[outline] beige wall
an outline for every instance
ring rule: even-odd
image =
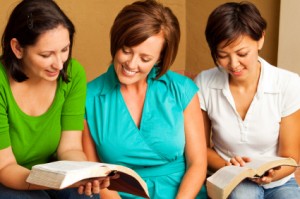
[[[90,0],[86,1],[78,0],[55,0],[67,14],[75,24],[77,31],[75,37],[73,56],[80,61],[86,70],[89,81],[102,73],[106,71],[111,59],[110,55],[109,36],[109,31],[115,17],[121,8],[127,4],[133,2],[133,0]],[[201,0],[159,0],[164,4],[170,7],[178,17],[181,27],[181,41],[177,58],[171,70],[185,70],[197,73],[206,68],[214,67],[204,38],[204,30],[207,17],[210,12],[218,5],[227,1],[224,0],[215,0],[211,1]],[[268,22],[267,36],[265,46],[261,54],[265,58],[272,63],[276,64],[277,57],[279,9],[279,0],[251,0],[257,5]],[[0,0],[0,33],[2,34],[7,20],[12,9],[19,1],[17,0]]]
[[[300,31],[300,26],[292,22],[295,22],[299,24],[300,14],[299,10],[300,6],[300,0],[289,0],[287,1],[281,1],[281,6],[279,32],[279,36],[278,59],[278,66],[292,71],[298,73],[300,76],[300,64],[299,60],[300,52],[300,37],[299,39]]]
[[[187,4],[187,17],[186,15],[187,23],[187,35],[186,70],[187,70],[193,73],[197,73],[204,69],[210,68],[214,66],[210,53],[208,46],[207,46],[204,33],[207,19],[210,13],[219,5],[229,1],[223,0],[215,0],[211,1],[201,0],[186,0]],[[268,23],[267,27],[264,47],[260,53],[261,56],[271,63],[275,65],[277,64],[277,58],[278,38],[279,11],[280,7],[280,0],[249,0],[257,6],[261,13]],[[233,0],[232,1],[238,2],[240,1]]]

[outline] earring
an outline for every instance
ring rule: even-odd
[[[17,59],[22,59],[22,57],[21,53],[18,53],[15,55]]]

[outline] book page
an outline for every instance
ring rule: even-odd
[[[80,170],[87,169],[102,167],[107,167],[107,165],[105,164],[100,163],[96,162],[80,161],[55,161],[57,162],[53,162],[45,164],[40,164],[33,167],[33,169],[37,169],[46,171],[50,171],[64,174]]]
[[[61,189],[69,186],[81,180],[89,178],[101,177],[105,177],[109,173],[110,169],[104,164],[94,162],[60,161],[53,162],[44,164],[36,165],[32,167],[31,173],[27,179],[27,182],[56,189]]]
[[[211,176],[207,178],[207,181],[209,181],[213,183],[216,186],[222,189],[224,189],[226,186],[227,185],[232,182],[234,178],[235,178],[240,174],[246,171],[247,170],[249,170],[249,168],[245,167],[231,166],[227,166],[220,169]]]
[[[236,186],[245,178],[248,176],[252,176],[254,171],[246,167],[231,166],[227,166],[220,169],[207,179],[207,189],[208,193],[211,198],[225,199],[230,193],[234,188]]]
[[[252,161],[248,163],[246,163],[245,167],[251,168],[255,170],[256,170],[256,176],[261,176],[267,171],[273,168],[280,166],[298,166],[295,160],[291,158],[275,157],[261,157],[257,158],[252,158]]]
[[[117,172],[120,177],[116,179],[111,179],[109,189],[126,192],[144,197],[149,198],[148,190],[147,185],[139,175],[133,170],[127,167],[119,165],[109,164],[96,162],[80,161],[57,161],[49,163],[36,165],[32,167],[30,174],[26,180],[27,182],[38,185],[55,189],[60,189],[65,188],[73,184],[82,180],[91,178],[108,176],[112,172]]]

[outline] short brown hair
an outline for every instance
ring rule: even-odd
[[[226,43],[224,47],[230,44],[242,35],[246,35],[250,36],[253,40],[257,41],[261,39],[266,28],[267,24],[265,20],[261,15],[259,11],[254,4],[246,1],[239,2],[241,3],[232,2],[226,3],[221,5],[214,10],[210,15],[207,22],[205,33],[206,37],[211,53],[213,59],[216,65],[217,55],[217,47],[221,42],[226,41]]]
[[[124,46],[131,47],[135,46],[143,42],[148,38],[161,32],[162,31],[165,39],[165,43],[160,56],[160,62],[156,65],[159,69],[156,79],[165,74],[170,67],[173,63],[175,59],[177,54],[180,37],[180,29],[178,20],[171,10],[170,8],[166,7],[159,3],[154,0],[146,0],[144,1],[137,1],[131,4],[126,6],[120,11],[115,20],[112,27],[110,32],[111,40],[111,47],[110,47],[112,59],[114,59],[116,52]]]

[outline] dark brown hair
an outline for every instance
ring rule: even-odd
[[[156,66],[160,69],[159,70],[156,79],[165,74],[170,67],[173,63],[175,59],[177,54],[180,37],[180,29],[178,20],[171,10],[170,8],[166,7],[159,3],[154,0],[147,0],[143,1],[137,1],[131,4],[126,6],[120,11],[115,20],[112,27],[110,32],[111,40],[111,55],[113,60],[117,51],[125,46],[132,47],[142,43],[148,38],[161,32],[162,31],[165,39],[165,43],[160,56],[160,60]]]
[[[19,82],[25,81],[28,77],[24,73],[22,67],[21,61],[16,57],[12,50],[10,45],[10,41],[14,38],[16,38],[23,49],[24,47],[34,45],[41,34],[47,31],[55,28],[59,25],[62,25],[69,30],[70,47],[69,54],[67,61],[64,64],[63,68],[60,73],[62,77],[63,81],[68,82],[67,69],[71,57],[73,41],[73,37],[75,30],[74,26],[70,20],[53,0],[23,0],[15,7],[11,14],[6,27],[3,34],[2,39],[2,50],[3,54],[1,58],[6,69],[13,79]]]
[[[267,24],[265,20],[261,15],[259,11],[254,4],[246,1],[239,2],[241,3],[232,2],[226,3],[221,5],[214,10],[210,15],[207,22],[205,33],[206,37],[211,53],[211,55],[216,65],[217,55],[217,50],[218,46],[221,42],[226,41],[225,46],[229,45],[242,35],[246,35],[250,36],[253,40],[257,41],[261,39],[266,28]]]

